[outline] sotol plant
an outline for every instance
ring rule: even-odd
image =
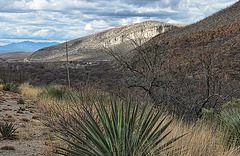
[[[66,148],[58,147],[57,153],[63,155],[70,156],[137,156],[158,155],[162,153],[170,150],[172,152],[178,150],[171,150],[172,147],[172,143],[184,136],[184,135],[165,141],[165,138],[169,135],[171,131],[166,132],[169,125],[171,124],[172,120],[169,121],[163,124],[166,118],[161,119],[162,114],[161,111],[154,113],[153,109],[147,112],[147,104],[141,111],[137,105],[133,105],[132,110],[129,102],[125,108],[121,102],[117,108],[117,102],[112,102],[110,108],[111,112],[109,114],[103,104],[94,105],[99,119],[97,122],[87,109],[84,109],[84,115],[76,112],[79,119],[73,117],[74,121],[78,126],[80,131],[72,130],[67,129],[67,133],[73,138],[71,140],[62,138],[70,147]]]

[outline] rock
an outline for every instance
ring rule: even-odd
[[[2,150],[15,150],[15,147],[11,145],[6,145],[0,148]]]
[[[12,117],[11,118],[7,117],[3,117],[3,120],[9,122],[15,122],[17,120]]]

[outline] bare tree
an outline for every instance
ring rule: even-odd
[[[202,108],[213,108],[217,110],[221,105],[231,99],[239,90],[233,87],[228,87],[233,81],[227,78],[226,72],[221,68],[222,66],[221,62],[224,58],[221,52],[211,51],[203,46],[193,53],[191,49],[186,48],[185,57],[179,61],[175,61],[179,58],[173,52],[169,50],[169,45],[165,42],[160,43],[154,39],[146,44],[141,44],[136,40],[131,40],[135,49],[129,54],[122,55],[121,53],[108,48],[105,48],[108,53],[115,58],[125,71],[129,71],[133,74],[127,78],[127,84],[129,88],[140,88],[147,92],[156,105],[179,116],[193,117],[197,118],[202,116]],[[181,54],[179,57],[183,56],[185,54]]]

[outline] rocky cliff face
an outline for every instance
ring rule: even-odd
[[[119,50],[123,54],[128,52],[135,48],[132,43],[135,42],[139,44],[143,44],[144,43],[153,37],[159,34],[163,33],[172,29],[185,26],[186,25],[182,25],[170,24],[161,22],[153,21],[146,21],[146,22],[134,24],[127,25],[114,28],[95,34],[88,36],[76,39],[68,42],[68,46],[69,58],[71,60],[92,60],[96,61],[101,60],[106,60],[113,59],[109,55],[104,52],[106,47],[115,50]],[[28,59],[30,61],[60,61],[66,59],[66,43],[48,47],[39,50],[32,54]]]

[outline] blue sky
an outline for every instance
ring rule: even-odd
[[[238,1],[239,0],[0,0],[0,46],[3,45],[14,42],[29,41],[40,42],[45,41],[49,42],[52,41],[63,42],[67,40],[71,40],[105,30],[110,28],[127,24],[142,22],[148,20],[154,20],[171,23],[190,24],[198,21],[224,8],[225,8]]]

